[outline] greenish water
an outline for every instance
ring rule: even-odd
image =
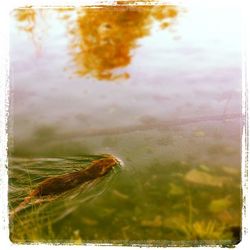
[[[83,8],[67,10],[35,9],[23,9],[15,12],[11,18],[11,53],[9,141],[9,206],[11,213],[40,182],[49,177],[73,172],[86,167],[104,154],[112,154],[123,162],[122,166],[114,169],[109,175],[66,192],[56,199],[36,200],[36,204],[28,204],[10,220],[10,238],[14,243],[42,242],[83,244],[87,243],[146,244],[155,246],[213,244],[232,245],[239,241],[241,230],[241,144],[242,124],[241,103],[241,50],[239,9],[224,5],[222,10],[204,0],[202,4],[151,8],[131,7]]]
[[[67,193],[55,200],[49,201],[44,204],[35,205],[18,214],[11,225],[11,239],[15,242],[31,242],[94,243],[139,244],[168,245],[175,244],[191,245],[198,244],[234,244],[237,240],[237,236],[233,235],[234,228],[238,228],[239,233],[241,222],[240,177],[240,169],[222,166],[189,165],[185,162],[176,162],[164,164],[157,162],[146,166],[140,171],[124,166],[110,176],[97,183],[92,183],[89,187],[85,185]],[[91,156],[83,157],[61,158],[15,158],[11,161],[10,184],[10,206],[14,207],[26,197],[34,185],[46,177],[69,172],[83,167],[97,157]]]

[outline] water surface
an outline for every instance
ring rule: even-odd
[[[60,218],[49,230],[47,226],[33,235],[29,230],[23,235],[15,227],[12,236],[13,241],[92,242],[127,242],[161,244],[186,241],[207,240],[217,243],[221,240],[233,240],[241,221],[240,179],[241,151],[241,51],[239,10],[226,6],[222,9],[207,3],[187,6],[133,7],[109,7],[60,10],[44,9],[23,9],[13,13],[11,27],[11,100],[9,136],[10,140],[10,181],[10,204],[15,207],[14,197],[24,198],[39,179],[76,169],[76,157],[81,163],[78,167],[91,163],[91,158],[106,153],[112,154],[124,161],[124,167],[105,188],[106,182],[96,189],[106,189],[101,195],[93,189],[94,198],[80,203],[81,198],[76,198],[71,204],[57,205],[50,204],[51,215]],[[61,217],[61,213],[68,209],[69,213]],[[41,221],[41,226],[49,224]],[[20,174],[25,180],[18,179]],[[62,227],[68,229],[63,232]]]

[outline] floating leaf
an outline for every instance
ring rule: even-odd
[[[128,195],[125,194],[115,189],[115,190],[112,191],[113,194],[119,198],[124,199],[122,200],[127,200],[129,198]]]
[[[232,167],[224,166],[220,168],[226,173],[232,175],[236,175],[240,173],[240,169],[236,167]]]
[[[228,208],[231,204],[230,198],[228,196],[226,197],[221,199],[217,199],[212,201],[211,202],[209,206],[209,211],[211,211],[213,213],[217,213],[225,210],[228,209]]]
[[[211,171],[209,167],[203,164],[202,163],[199,167],[200,169],[204,171],[209,172]]]
[[[184,177],[186,181],[191,182],[196,184],[205,185],[216,187],[221,187],[225,184],[224,183],[228,181],[228,178],[215,176],[199,170],[195,169],[191,170],[190,170]]]
[[[173,183],[168,184],[170,185],[170,189],[169,194],[172,195],[182,195],[184,192],[183,188],[182,188],[179,186]]]
[[[143,220],[141,221],[141,225],[147,227],[161,227],[163,223],[162,217],[159,215],[158,215],[152,220]]]

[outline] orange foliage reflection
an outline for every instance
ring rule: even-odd
[[[24,31],[28,34],[32,41],[36,49],[36,54],[39,55],[41,54],[42,43],[42,39],[43,35],[46,30],[41,27],[42,26],[40,21],[43,19],[43,13],[42,9],[35,9],[32,7],[25,7],[27,8],[23,8],[15,9],[13,13],[18,23],[18,27],[19,29]]]
[[[70,52],[72,56],[76,74],[80,76],[90,75],[100,80],[113,80],[119,78],[129,78],[128,72],[122,73],[118,73],[120,69],[128,65],[131,61],[131,52],[137,45],[138,39],[146,36],[150,34],[152,24],[157,21],[161,28],[167,28],[178,14],[177,7],[168,5],[145,5],[141,6],[135,5],[127,5],[121,2],[116,5],[106,6],[86,7],[80,8],[56,9],[63,20],[67,23],[68,29],[68,33],[70,37]],[[29,8],[27,9],[18,9],[15,14],[17,21],[23,25],[20,28],[33,34],[36,22],[36,13],[34,9]]]
[[[159,21],[162,28],[165,28],[169,26],[172,19],[177,16],[177,11],[175,7],[171,6],[105,6],[97,8],[85,8],[78,10],[77,25],[72,28],[71,33],[73,36],[71,51],[75,63],[77,67],[76,73],[80,75],[85,75],[89,74],[100,80],[113,80],[122,77],[128,78],[129,77],[128,73],[119,74],[119,73],[114,74],[114,70],[128,65],[131,61],[131,50],[136,47],[138,39],[143,37],[149,35],[151,26],[154,20]]]
[[[16,19],[19,23],[20,24],[19,28],[27,32],[32,33],[34,32],[36,21],[36,11],[30,7],[31,8],[24,8],[16,9],[14,12],[14,16],[15,14]]]

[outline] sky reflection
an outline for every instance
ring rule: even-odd
[[[133,160],[139,162],[147,153],[145,148],[150,146],[152,157],[172,160],[190,158],[215,160],[208,155],[215,151],[208,150],[216,143],[231,147],[236,154],[216,156],[216,162],[223,161],[238,164],[240,157],[241,74],[241,57],[240,24],[237,9],[227,6],[222,10],[211,4],[201,3],[195,6],[187,5],[185,14],[177,6],[169,12],[172,7],[165,6],[160,8],[124,7],[98,9],[94,8],[72,9],[54,11],[50,9],[36,10],[36,15],[21,15],[17,21],[14,16],[11,32],[11,66],[12,70],[11,87],[12,94],[11,103],[13,108],[10,119],[13,124],[11,133],[14,139],[14,154],[19,155],[64,155],[100,152],[111,152],[126,157],[136,154]],[[161,139],[171,141],[171,145],[158,145]],[[168,22],[168,29],[162,29],[161,25]],[[188,121],[199,121],[201,116],[205,121],[192,123]],[[34,28],[20,29],[20,25],[30,27]],[[217,116],[219,120],[207,120]],[[224,118],[236,114],[229,120]],[[75,70],[82,74],[74,75]]]

